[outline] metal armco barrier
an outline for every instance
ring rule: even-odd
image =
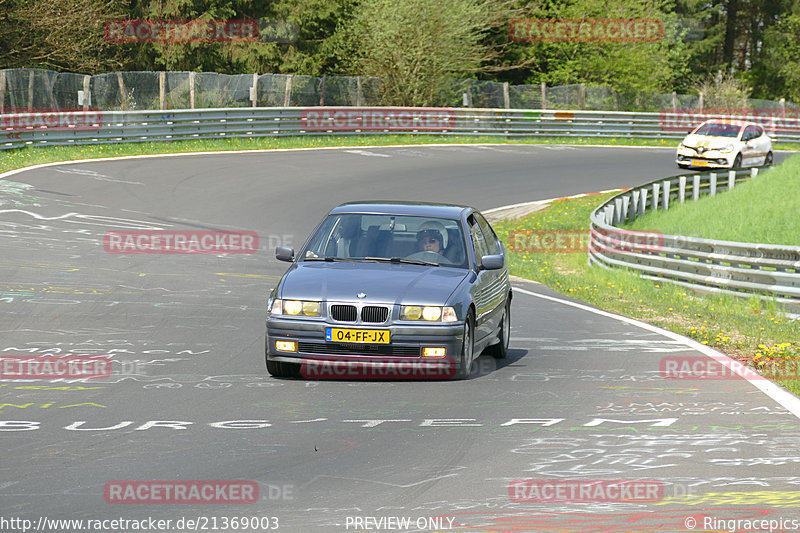
[[[32,113],[7,113],[0,115],[0,150],[30,145],[43,146],[179,140],[193,140],[202,138],[259,137],[403,133],[410,134],[419,133],[466,136],[494,136],[506,138],[543,137],[585,137],[679,139],[684,137],[688,128],[707,118],[731,116],[672,113],[641,113],[598,111],[570,111],[514,109],[351,107],[266,107],[262,108],[232,108],[159,111],[56,111],[36,110]],[[800,118],[760,117],[760,121],[775,141],[800,141]]]
[[[787,303],[800,303],[800,246],[777,245],[726,241],[626,230],[614,227],[643,215],[650,209],[668,209],[670,205],[698,199],[702,195],[712,195],[732,188],[743,180],[757,179],[758,168],[747,170],[702,173],[656,180],[616,195],[595,209],[591,215],[591,234],[589,248],[589,263],[610,267],[628,268],[638,272],[643,277],[739,295],[751,296],[755,294]]]

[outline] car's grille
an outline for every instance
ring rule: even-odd
[[[388,308],[381,306],[364,306],[361,311],[361,320],[365,323],[380,323],[385,322],[388,317]]]
[[[333,304],[330,308],[331,316],[335,321],[350,322],[356,322],[357,316],[357,310],[355,306],[351,305]]]
[[[359,344],[298,342],[298,352],[305,353],[321,354],[344,355],[367,355],[419,357],[420,352],[420,348],[413,346],[399,346],[388,344]]]

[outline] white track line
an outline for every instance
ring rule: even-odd
[[[514,286],[514,291],[535,297],[556,302],[632,325],[662,335],[679,342],[707,356],[726,367],[732,372],[740,376],[800,419],[800,398],[787,391],[775,383],[765,378],[752,378],[741,371],[741,363],[714,349],[674,332],[627,317],[596,309],[586,305],[555,297],[536,293]]]

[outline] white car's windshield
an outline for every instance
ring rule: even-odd
[[[339,214],[329,216],[317,230],[302,255],[303,260],[323,258],[346,260],[387,260],[397,258],[448,266],[467,267],[465,242],[460,224],[456,220],[430,217],[371,214]]]
[[[723,137],[736,138],[741,130],[741,127],[737,125],[721,123],[706,123],[699,128],[694,134],[701,135]]]

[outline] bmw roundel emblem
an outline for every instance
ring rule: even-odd
[[[361,292],[357,294],[357,297],[360,299],[362,299],[366,297],[366,294],[362,292]]]

